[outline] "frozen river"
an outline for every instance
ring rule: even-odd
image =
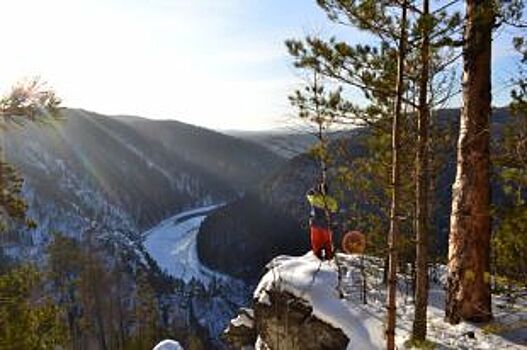
[[[201,224],[209,213],[221,205],[202,207],[182,212],[163,221],[158,225],[143,234],[144,240],[144,245],[149,254],[157,263],[161,270],[174,277],[182,279],[187,282],[193,278],[197,279],[207,284],[214,278],[223,278],[224,276],[207,268],[200,263],[197,251],[197,235]]]

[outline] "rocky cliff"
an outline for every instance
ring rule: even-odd
[[[256,344],[256,349],[284,349],[288,350],[323,349],[349,349],[352,345],[354,349],[382,349],[384,340],[382,322],[377,315],[370,314],[358,304],[343,296],[339,279],[339,269],[334,261],[328,262],[321,262],[310,253],[300,257],[279,256],[271,261],[267,266],[268,271],[262,278],[255,291],[251,310],[243,309],[224,332],[224,339],[236,349],[241,349]],[[347,271],[352,261],[343,257],[340,262],[342,271]]]

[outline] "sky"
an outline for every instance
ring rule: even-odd
[[[3,48],[0,58],[0,91],[5,91],[19,79],[38,76],[54,88],[67,106],[82,108],[105,114],[125,114],[157,119],[174,119],[214,129],[233,129],[254,130],[280,127],[295,114],[286,97],[303,81],[293,67],[283,40],[315,34],[348,38],[352,43],[363,42],[369,38],[356,30],[331,24],[313,0],[42,0],[1,0],[0,5],[0,26]],[[503,31],[496,40],[494,55],[494,103],[501,106],[507,102],[509,92],[507,85],[514,71],[515,61],[507,31]]]

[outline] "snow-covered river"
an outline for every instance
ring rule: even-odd
[[[242,305],[246,305],[252,293],[242,281],[233,278],[211,270],[202,265],[199,260],[197,250],[197,237],[200,225],[211,211],[223,205],[223,204],[198,208],[180,213],[162,221],[159,225],[143,233],[144,246],[149,254],[157,263],[161,270],[174,277],[188,282],[193,278],[202,282],[207,288],[212,287],[211,292],[207,298],[194,298],[192,303],[194,316],[202,326],[207,328],[213,337],[219,337],[231,318],[235,315],[237,309]],[[217,283],[211,283],[214,279]]]
[[[224,276],[207,268],[200,263],[197,251],[197,236],[200,226],[208,214],[223,204],[210,206],[202,207],[182,212],[163,221],[158,225],[143,234],[145,248],[161,269],[173,277],[182,279],[187,282],[194,278],[200,280],[206,285],[214,278],[224,278]]]

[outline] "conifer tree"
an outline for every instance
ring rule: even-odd
[[[152,347],[155,343],[157,336],[158,338],[159,324],[158,313],[159,307],[157,298],[155,292],[150,284],[146,275],[140,274],[137,279],[136,298],[135,296],[136,303],[134,312],[137,331],[136,343],[139,349]]]
[[[427,324],[426,315],[428,300],[428,222],[429,214],[428,209],[429,169],[428,160],[429,156],[428,149],[429,121],[430,114],[428,96],[430,61],[430,37],[432,22],[430,17],[429,0],[423,0],[423,7],[421,21],[419,25],[422,38],[420,48],[419,96],[418,107],[418,132],[416,159],[416,264],[415,309],[412,337],[414,341],[424,341],[426,337]]]
[[[514,24],[521,18],[524,5],[522,1],[517,0],[503,1],[481,0],[466,0],[466,14],[463,44],[463,105],[461,115],[457,154],[457,170],[453,190],[449,243],[448,264],[449,270],[446,309],[446,319],[451,323],[456,324],[461,320],[486,321],[492,319],[490,273],[491,216],[490,207],[490,125],[491,103],[491,67],[492,33],[495,28],[504,23]]]
[[[504,205],[496,211],[498,222],[498,228],[493,237],[493,250],[497,273],[509,281],[508,285],[514,283],[521,283],[527,279],[527,258],[523,252],[527,251],[527,43],[524,37],[515,37],[514,45],[521,56],[518,76],[513,79],[514,86],[510,108],[512,116],[496,146],[494,162],[498,167],[498,179],[506,198]]]
[[[396,86],[395,107],[392,125],[392,185],[390,219],[390,228],[388,241],[389,257],[388,286],[388,297],[387,306],[388,312],[387,319],[387,349],[391,350],[395,348],[396,307],[397,272],[398,264],[397,246],[400,233],[399,223],[400,217],[400,184],[401,172],[399,158],[399,154],[401,147],[401,127],[402,101],[404,90],[404,75],[407,44],[407,14],[408,6],[406,0],[403,0],[401,20],[401,25],[398,52],[398,62]]]
[[[9,126],[16,125],[24,125],[27,121],[39,122],[43,122],[47,120],[51,117],[56,118],[59,114],[59,107],[61,102],[55,92],[42,83],[37,78],[29,81],[16,84],[12,89],[10,93],[0,99],[0,140],[2,140],[2,134]],[[15,168],[6,161],[4,155],[3,145],[0,145],[0,231],[6,230],[9,220],[24,220],[26,217],[27,205],[20,196],[22,188],[23,180],[18,174]],[[34,222],[28,220],[27,224],[34,227]]]
[[[70,344],[73,349],[81,348],[83,343],[83,333],[81,327],[82,303],[78,289],[80,283],[81,273],[85,267],[84,260],[85,262],[84,254],[78,241],[57,232],[53,234],[53,238],[47,249],[48,258],[47,271],[47,279],[51,285],[51,292],[55,297],[55,299],[64,311],[64,321],[67,326]]]
[[[493,2],[489,0],[469,0],[465,3],[467,7],[464,49],[463,104],[458,145],[456,179],[453,186],[453,195],[449,244],[449,272],[446,317],[452,323],[457,323],[461,318],[479,321],[489,320],[491,316],[490,291],[490,262],[489,258],[490,242],[490,169],[489,136],[491,104],[491,52],[492,30],[495,19]]]
[[[110,282],[109,272],[104,264],[105,262],[95,241],[95,230],[89,229],[85,234],[84,246],[85,244],[84,254],[82,254],[82,269],[79,278],[78,290],[83,309],[83,314],[81,319],[82,331],[95,337],[98,349],[105,350],[110,349],[110,338],[109,334],[111,331],[106,315],[110,308],[110,301],[107,294],[110,292]]]
[[[50,349],[65,344],[67,339],[67,331],[62,320],[62,310],[48,297],[42,295],[44,284],[41,273],[31,265],[25,265],[16,268],[0,276],[0,349],[29,350]]]
[[[428,119],[429,110],[433,107],[433,103],[427,91],[423,91],[420,101],[416,103],[413,96],[418,96],[420,91],[432,84],[434,75],[441,73],[452,61],[440,58],[440,48],[455,45],[456,34],[459,30],[459,18],[458,14],[448,15],[445,7],[437,10],[431,17],[416,7],[413,1],[357,1],[319,0],[318,4],[327,12],[329,18],[337,22],[350,25],[374,34],[378,40],[377,45],[350,45],[332,38],[328,42],[318,38],[308,37],[305,41],[291,40],[287,42],[290,54],[295,58],[295,65],[300,68],[312,68],[346,88],[359,88],[370,103],[364,106],[343,99],[339,104],[336,121],[345,124],[368,125],[376,132],[388,134],[393,138],[391,144],[391,167],[392,177],[383,188],[389,188],[393,202],[389,219],[391,233],[398,234],[401,217],[409,217],[401,212],[406,205],[402,205],[400,196],[406,191],[399,175],[404,157],[401,153],[401,146],[411,150],[413,127],[406,107],[421,111],[420,115]],[[389,252],[392,256],[391,275],[393,276],[397,267],[395,256],[396,249],[402,250],[401,239],[390,240]],[[426,232],[421,237],[419,269],[427,274],[427,256],[422,244],[427,244]],[[403,75],[397,74],[399,66],[395,64],[401,52],[400,46],[401,38],[405,39],[408,53],[400,63],[404,66],[405,61],[412,62],[405,65],[409,68],[399,70]],[[420,232],[429,219],[426,204],[427,199],[421,190],[421,200],[416,204],[425,208],[419,212],[421,219]],[[420,285],[426,287],[420,289],[420,314],[426,314],[426,300],[422,296],[427,294],[426,280],[420,279]],[[403,22],[400,15],[405,7],[412,16],[405,31],[400,29]],[[389,288],[389,312],[392,316],[391,303],[395,302],[394,288]],[[426,147],[421,147],[420,168],[424,170],[422,161],[427,157]],[[420,46],[425,56],[414,55],[412,51]],[[396,113],[398,103],[394,103],[399,94],[401,112]],[[358,172],[343,172],[343,178],[348,178]],[[417,325],[418,333],[423,334],[422,317],[420,317],[421,325]],[[428,120],[423,120],[422,129],[426,131],[428,127]],[[422,181],[419,190],[429,186],[427,181]],[[426,145],[428,139],[424,138],[421,144]],[[431,73],[426,75],[422,74],[423,70]],[[389,325],[389,334],[394,328]],[[402,75],[402,83],[397,85],[400,79]],[[391,123],[397,119],[395,127]],[[449,93],[441,98],[448,98]],[[408,141],[401,141],[408,136]],[[399,118],[393,118],[398,113]]]
[[[42,273],[32,266],[28,265],[24,265],[4,272],[0,276],[0,348],[19,349],[35,349],[52,348],[65,344],[67,339],[67,332],[62,321],[62,310],[48,297],[41,294],[45,286]],[[8,95],[0,99],[0,133],[4,132],[6,128],[13,124],[22,125],[28,121],[39,121],[49,115],[57,115],[60,101],[53,91],[44,88],[36,79],[27,83],[16,85]],[[4,160],[3,145],[0,145],[0,231],[4,231],[12,220],[20,220],[25,219],[27,207],[20,195],[22,187],[22,180],[18,175],[15,168]],[[34,226],[33,222],[27,221],[28,226]]]

